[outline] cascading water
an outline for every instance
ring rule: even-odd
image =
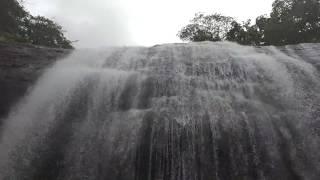
[[[74,52],[71,56],[59,62],[47,71],[30,92],[12,111],[0,131],[0,180],[7,180],[179,180],[242,180],[274,179],[285,180],[304,179],[317,180],[320,176],[320,44],[307,44],[279,49],[274,47],[252,48],[226,42],[222,43],[204,43],[162,45],[149,48],[111,48],[105,51],[82,50]]]

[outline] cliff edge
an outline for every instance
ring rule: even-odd
[[[30,45],[20,44],[15,44],[1,43],[0,41],[0,119],[1,119],[8,115],[8,113],[12,105],[16,103],[28,90],[31,86],[38,78],[42,73],[42,72],[56,61],[61,58],[69,54],[72,50],[56,49]],[[1,126],[1,120],[0,121]]]

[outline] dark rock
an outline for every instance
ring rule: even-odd
[[[0,120],[9,114],[8,113],[11,107],[23,96],[42,73],[42,72],[56,61],[71,52],[70,50],[59,49],[42,47],[30,45],[20,44],[14,44],[0,43]],[[0,127],[1,125],[1,120],[0,121]]]

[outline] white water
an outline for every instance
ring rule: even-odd
[[[113,48],[98,51],[90,50],[75,51],[71,56],[58,62],[44,74],[31,91],[11,112],[0,133],[0,179],[28,179],[32,180],[62,179],[155,180],[246,179],[316,179],[320,176],[319,136],[320,132],[320,52],[320,44],[303,44],[298,46],[253,48],[226,42],[222,43],[205,43],[161,45],[149,48]]]

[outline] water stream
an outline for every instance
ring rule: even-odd
[[[185,44],[170,44],[151,47],[139,47],[107,48],[103,50],[78,50],[65,59],[59,61],[44,74],[25,97],[12,110],[0,131],[0,179],[5,180],[261,180],[293,180],[297,179],[318,180],[320,173],[320,44],[303,44],[295,46],[253,48],[227,42],[217,43],[204,42]]]

